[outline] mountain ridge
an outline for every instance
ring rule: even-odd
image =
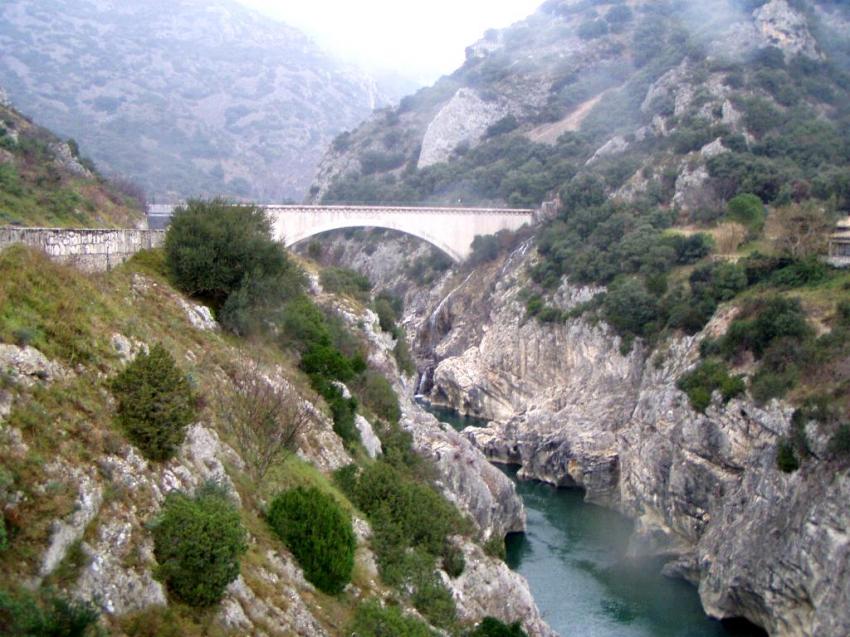
[[[372,79],[328,56],[299,31],[228,0],[204,3],[193,0],[125,4],[102,0],[87,0],[77,3],[55,0],[34,4],[16,0],[0,6],[0,45],[7,52],[0,63],[0,79],[14,103],[50,128],[83,143],[97,162],[136,179],[153,195],[174,199],[222,194],[239,199],[265,200],[300,199],[309,183],[323,147],[339,130],[357,123],[385,99]]]

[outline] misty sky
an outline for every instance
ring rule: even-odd
[[[461,65],[464,59],[464,49],[481,37],[485,29],[504,27],[531,14],[543,0],[245,0],[238,1],[280,19],[304,31],[328,51],[371,69],[396,71],[411,78],[429,82]]]

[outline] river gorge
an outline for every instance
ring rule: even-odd
[[[724,624],[706,617],[695,588],[686,582],[661,576],[662,563],[655,559],[628,556],[629,539],[634,529],[633,524],[616,512],[585,502],[585,493],[579,489],[557,488],[540,482],[518,480],[516,467],[503,466],[503,471],[513,481],[525,507],[527,518],[525,533],[513,533],[506,538],[507,562],[511,569],[525,577],[545,620],[558,634],[597,637],[762,637],[764,632],[744,622],[738,625]],[[467,427],[486,425],[485,421],[460,416],[452,410],[422,404],[427,410],[459,431]]]

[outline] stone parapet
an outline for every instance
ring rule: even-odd
[[[24,227],[0,227],[0,251],[14,244],[22,244],[41,250],[53,260],[61,263],[70,264],[89,272],[106,271],[122,263],[141,250],[162,247],[166,232],[157,230],[111,229],[30,228]]]

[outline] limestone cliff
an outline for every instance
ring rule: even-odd
[[[526,244],[502,261],[475,271],[458,286],[449,286],[418,329],[420,353],[435,360],[429,398],[467,413],[493,420],[485,429],[468,428],[464,434],[491,459],[521,466],[520,477],[586,489],[588,499],[618,509],[637,522],[631,550],[636,554],[660,554],[670,559],[665,571],[696,583],[707,612],[719,618],[745,617],[777,636],[844,635],[850,630],[847,599],[850,588],[850,518],[845,505],[850,483],[850,467],[825,460],[825,448],[815,429],[809,431],[816,459],[791,476],[776,469],[776,443],[789,431],[792,408],[779,400],[758,408],[749,398],[737,398],[724,405],[717,394],[704,415],[691,409],[687,396],[676,388],[676,379],[699,359],[699,342],[707,335],[722,333],[735,312],[722,309],[699,336],[669,338],[654,354],[639,345],[623,356],[618,338],[604,325],[573,318],[564,324],[546,325],[527,319],[519,295],[533,253]],[[594,291],[563,284],[554,298],[563,310],[589,297]]]

